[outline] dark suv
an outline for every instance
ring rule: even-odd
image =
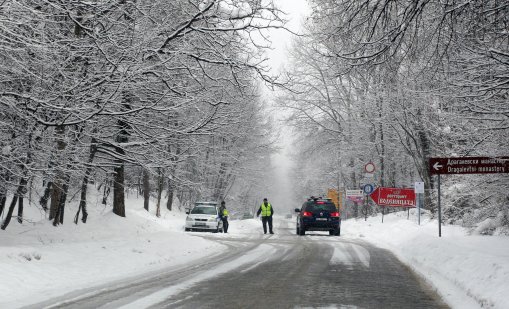
[[[296,208],[294,212],[298,212],[297,220],[296,233],[299,235],[305,235],[305,231],[329,231],[329,235],[339,236],[340,234],[341,221],[340,214],[336,208],[335,204],[331,201],[318,198],[311,198],[302,205],[301,209]]]

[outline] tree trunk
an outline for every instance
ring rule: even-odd
[[[6,228],[10,222],[12,215],[18,199],[23,199],[23,196],[26,194],[27,190],[28,179],[26,166],[31,162],[31,150],[32,134],[36,127],[34,126],[31,133],[28,136],[28,150],[26,156],[25,164],[20,166],[23,174],[23,175],[20,179],[19,185],[16,191],[13,196],[7,215],[1,227],[2,231]],[[20,210],[18,210],[18,214],[22,216],[23,212],[23,201],[19,202]],[[18,220],[21,224],[20,218]]]
[[[60,167],[57,172],[56,178],[52,186],[51,202],[50,207],[50,212],[49,219],[51,220],[55,218],[59,209],[60,205],[60,199],[62,195],[63,185],[65,181],[65,176],[62,167]],[[64,166],[63,165],[63,152],[66,147],[66,143],[64,140],[63,136],[65,132],[65,126],[57,126],[55,129],[55,133],[57,140],[57,153],[56,164],[60,163],[60,166]]]
[[[432,182],[428,167],[428,161],[431,155],[431,143],[428,134],[428,130],[426,130],[422,121],[422,112],[420,107],[417,112],[418,119],[417,126],[417,134],[419,142],[421,159],[420,162],[423,166],[417,166],[417,170],[422,172],[420,173],[426,188],[433,189],[433,182]],[[429,210],[433,213],[435,212],[437,207],[433,201],[431,194],[432,190],[425,190],[424,197],[424,204],[422,207]]]
[[[17,202],[18,196],[15,194],[13,197],[5,219],[1,227],[2,230],[5,230],[9,223],[10,223],[11,217]]]
[[[225,180],[226,168],[226,164],[225,162],[221,162],[216,182],[215,183],[213,197],[214,200],[218,200],[223,199],[224,191],[225,193]]]
[[[24,199],[23,196],[20,196],[18,199],[18,212],[17,221],[21,224],[23,220],[23,203]]]
[[[424,204],[422,207],[429,210],[433,213],[437,210],[437,206],[434,201],[431,193],[434,186],[431,176],[428,169],[428,161],[430,157],[430,144],[428,139],[422,139],[421,135],[421,144],[423,148],[423,158],[422,162],[423,166],[422,170],[423,180],[425,187],[429,189],[424,191]]]
[[[184,190],[183,188],[179,188],[181,189],[177,191],[177,198],[178,198],[180,202],[179,205],[179,209],[181,209],[181,207],[184,203]]]
[[[53,184],[53,182],[52,181],[48,181],[47,183],[42,197],[41,197],[39,202],[43,210],[47,212],[48,210],[47,204],[50,197],[51,192]]]
[[[116,160],[118,165],[114,169],[113,195],[113,213],[119,216],[125,217],[125,196],[124,189],[125,185],[124,164],[123,160]],[[117,147],[117,153],[123,154],[124,152],[123,150]]]
[[[115,138],[117,145],[115,146],[116,158],[116,165],[114,169],[113,198],[113,213],[117,214],[118,216],[125,217],[125,158],[124,160],[125,151],[120,145],[128,142],[128,131],[130,124],[122,117],[117,120],[117,127],[119,131]],[[133,16],[132,18],[133,3],[128,1],[120,1],[121,5],[124,6],[124,18],[127,22],[126,34],[133,35],[135,26]],[[122,94],[122,99],[123,101],[121,109],[123,111],[131,110],[131,103],[134,97],[127,91]]]
[[[92,172],[92,167],[91,165],[94,159],[95,155],[97,151],[97,142],[95,138],[92,138],[90,147],[88,163],[82,183],[81,187],[81,191],[80,202],[74,221],[75,224],[77,224],[79,216],[81,210],[83,211],[82,220],[85,224],[88,216],[87,207],[87,193],[89,178]]]
[[[150,190],[150,179],[149,174],[147,169],[143,169],[143,189],[144,205],[144,209],[148,211],[149,211]]]
[[[156,216],[159,217],[161,216],[160,211],[160,204],[162,192],[163,191],[164,177],[162,172],[162,168],[158,168],[158,194],[157,201]]]
[[[53,220],[56,216],[59,205],[60,202],[59,202],[61,194],[61,184],[57,182],[54,182],[52,186],[51,195],[50,209],[49,216],[49,220]]]
[[[380,169],[379,167],[380,173],[380,183],[381,187],[385,187],[385,148],[384,131],[383,120],[382,122],[383,116],[383,104],[382,99],[378,99],[377,102],[379,120],[379,124],[380,144]]]
[[[169,211],[173,210],[172,209],[174,194],[174,181],[170,178],[172,177],[168,177],[168,197],[166,206]]]
[[[23,198],[24,191],[26,190],[26,186],[27,182],[26,178],[22,177],[20,180],[20,182],[11,202],[8,212],[4,221],[2,224],[1,229],[4,231],[10,222],[14,209],[18,200],[18,198]]]
[[[77,224],[79,216],[80,210],[84,211],[83,212],[82,219],[83,224],[84,222],[85,224],[88,216],[88,214],[86,206],[87,195],[88,181],[89,172],[92,168],[88,167],[86,173],[82,182],[81,191],[80,202],[79,206],[78,211],[75,217],[74,223]]]
[[[107,200],[109,196],[111,188],[110,190],[110,186],[109,181],[107,178],[104,183],[103,194],[102,204],[105,205],[107,204]]]
[[[9,176],[6,172],[2,177],[3,182],[0,186],[0,216],[2,215],[5,208],[6,201],[7,197],[7,188],[6,184],[9,180]]]
[[[114,169],[113,194],[113,213],[121,217],[125,217],[125,176],[124,171],[125,165],[123,159],[120,158],[125,155],[125,151],[122,148],[117,146],[115,150],[119,158],[115,160],[116,162],[116,166]],[[116,139],[117,143],[123,143],[127,142],[127,136],[126,129],[127,125],[123,120],[119,120],[118,124],[122,131],[117,135]]]
[[[173,210],[172,209],[173,202],[175,189],[176,189],[176,184],[175,180],[174,180],[177,168],[177,158],[180,154],[180,148],[178,145],[176,149],[175,155],[171,160],[173,163],[168,173],[169,174],[168,181],[168,187],[167,202],[166,206],[169,211]]]
[[[141,181],[142,177],[137,177],[137,198],[142,194],[143,190],[142,191],[142,186]]]
[[[44,192],[39,201],[40,204],[42,208],[45,212],[48,212],[48,208],[47,204],[52,192],[53,180],[52,182],[51,180],[47,182],[45,186]],[[54,166],[55,164],[53,159],[51,159],[48,165],[48,170],[51,170]]]
[[[58,204],[56,213],[54,218],[53,225],[53,226],[57,226],[59,224],[63,224],[64,214],[65,205],[68,189],[70,177],[71,176],[67,174],[65,177],[64,182],[62,189],[63,190],[58,190],[60,191],[60,195],[58,199]]]
[[[6,201],[6,194],[2,193],[0,193],[0,216],[1,216],[4,210]]]
[[[83,179],[81,187],[81,191],[80,202],[77,213],[76,214],[74,219],[74,223],[77,224],[78,222],[80,211],[83,211],[82,220],[83,223],[87,223],[86,222],[88,215],[88,213],[86,207],[87,192],[88,184],[88,178],[90,174],[91,170],[91,167],[87,167],[84,178]]]
[[[350,176],[350,180],[352,188],[356,188],[357,187],[357,183],[356,174],[354,169],[355,165],[355,162],[353,158],[351,158],[350,161],[349,165],[351,169]]]

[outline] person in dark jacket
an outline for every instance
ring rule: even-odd
[[[274,211],[274,210],[272,206],[268,201],[266,197],[265,199],[264,197],[262,205],[260,207],[257,212],[257,218],[261,213],[262,217],[262,221],[264,233],[265,235],[267,232],[267,222],[269,226],[269,230],[270,234],[274,234],[273,231],[273,225],[272,218]]]
[[[227,233],[229,224],[228,221],[228,215],[229,215],[228,211],[225,206],[225,201],[222,201],[219,210],[219,216],[223,223],[223,232],[226,233]]]

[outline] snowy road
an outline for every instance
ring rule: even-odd
[[[307,308],[312,307],[341,308],[447,308],[431,290],[418,279],[388,251],[374,247],[359,239],[329,236],[324,233],[309,233],[303,237],[295,236],[294,225],[282,220],[276,228],[277,235],[265,235],[235,236],[227,234],[216,234],[196,233],[196,237],[203,237],[223,243],[229,248],[225,253],[189,264],[184,268],[175,268],[138,278],[66,295],[58,299],[35,305],[29,308],[231,308]]]

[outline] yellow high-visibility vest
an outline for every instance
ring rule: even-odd
[[[269,202],[266,206],[264,202],[261,206],[261,211],[262,209],[261,213],[262,217],[266,217],[271,215],[271,205]]]

